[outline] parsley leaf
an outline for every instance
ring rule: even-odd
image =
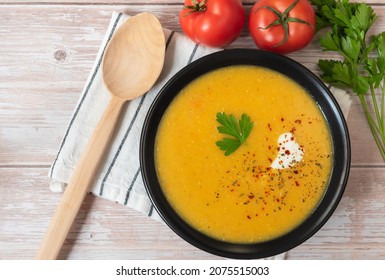
[[[228,138],[226,137],[221,140],[216,142],[216,145],[223,151],[225,151],[225,157],[231,154],[239,148],[241,144],[247,143],[245,142],[250,133],[254,125],[250,118],[247,114],[242,114],[241,118],[238,122],[232,114],[228,115],[225,113],[217,113],[216,118],[217,122],[222,125],[217,127],[217,132],[228,135],[234,138]]]
[[[220,141],[217,141],[216,144],[222,151],[225,151],[225,156],[227,156],[231,154],[235,151],[240,147],[241,143],[239,140],[240,139],[228,138],[224,138]]]

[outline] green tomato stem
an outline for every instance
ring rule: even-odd
[[[184,6],[184,10],[185,9],[190,11],[183,16],[187,16],[193,13],[198,12],[202,12],[206,11],[206,1],[208,0],[203,0],[200,2],[197,1],[199,0],[194,0],[192,1],[193,5],[190,5]]]

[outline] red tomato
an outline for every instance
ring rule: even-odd
[[[249,30],[255,43],[260,49],[267,50],[283,54],[293,52],[305,47],[313,38],[316,28],[316,18],[314,10],[308,0],[260,0],[252,8],[249,18]]]
[[[184,6],[179,15],[180,24],[182,29],[187,36],[196,43],[212,47],[223,47],[234,41],[240,34],[245,22],[245,12],[241,0],[184,0]]]

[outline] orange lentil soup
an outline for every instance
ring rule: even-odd
[[[321,111],[307,92],[295,82],[280,73],[260,67],[244,65],[221,68],[203,75],[186,86],[172,102],[162,118],[156,137],[155,158],[157,172],[162,189],[169,202],[181,217],[194,228],[213,238],[234,243],[250,243],[266,241],[287,233],[309,216],[322,197],[328,182],[332,166],[332,148],[330,132]],[[216,115],[219,111],[234,115],[238,120],[244,112],[255,124],[246,142],[230,155],[226,156],[215,143],[227,136],[216,131],[219,124],[216,120]],[[297,158],[290,161],[290,154],[296,152],[290,149],[296,149]],[[285,149],[286,141],[294,145]]]

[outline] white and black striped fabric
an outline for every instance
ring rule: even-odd
[[[218,50],[197,45],[181,34],[164,29],[166,44],[166,54],[164,67],[158,80],[151,90],[144,96],[130,102],[124,107],[121,119],[116,133],[98,175],[95,179],[91,190],[93,194],[135,209],[155,219],[160,219],[150,201],[145,190],[140,172],[139,157],[139,140],[145,116],[153,100],[163,86],[177,71],[198,58]],[[109,98],[107,90],[102,81],[101,72],[101,62],[107,44],[116,30],[129,16],[121,13],[113,13],[111,21],[92,69],[65,133],[56,157],[49,172],[49,176],[52,180],[51,187],[52,191],[63,191],[88,140],[105,109]]]

